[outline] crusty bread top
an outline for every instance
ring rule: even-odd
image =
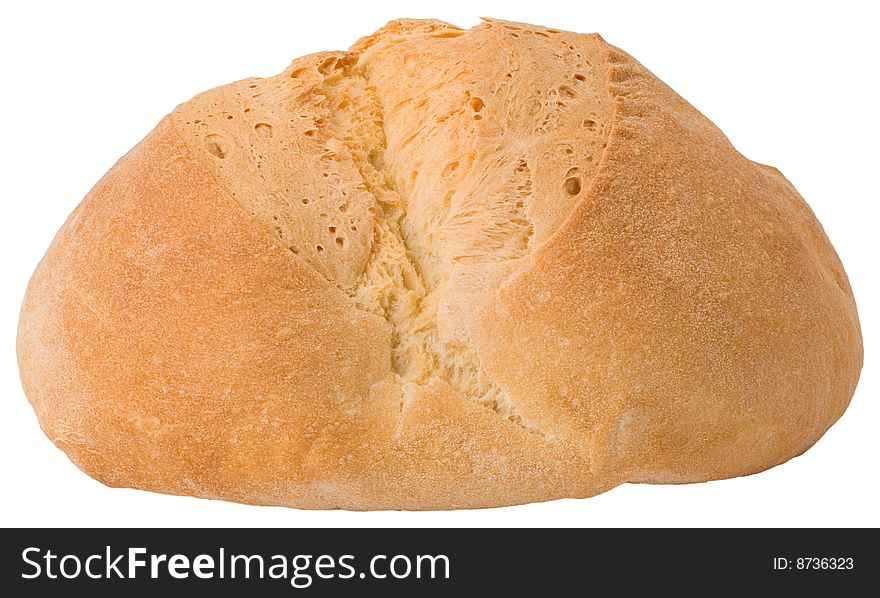
[[[480,27],[468,33],[438,21],[398,21],[356,44],[351,52],[326,52],[297,59],[278,77],[245,80],[206,92],[176,109],[171,119],[189,145],[205,156],[221,185],[287,247],[355,300],[357,306],[388,319],[392,333],[392,370],[406,380],[422,384],[437,376],[467,398],[492,407],[504,417],[521,422],[509,397],[483,372],[469,336],[480,308],[501,281],[528,267],[530,251],[548,239],[570,213],[594,171],[605,144],[610,108],[598,37],[527,30],[511,24]]]
[[[788,459],[809,447],[845,410],[861,368],[861,339],[851,290],[833,249],[806,204],[779,172],[741,157],[717,128],[634,60],[597,37],[490,19],[467,31],[436,21],[399,20],[356,43],[349,52],[325,52],[297,59],[278,77],[248,79],[209,91],[181,105],[105,177],[70,217],[35,274],[23,308],[18,348],[25,388],[47,433],[81,467],[106,483],[258,503],[363,509],[476,507],[593,494],[625,481],[672,482],[703,480],[754,472]]]

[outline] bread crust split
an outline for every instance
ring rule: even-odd
[[[807,204],[780,172],[742,157],[714,125],[631,57],[595,36],[489,19],[468,31],[437,21],[395,20],[344,52],[324,52],[297,59],[278,77],[248,79],[208,91],[179,106],[104,176],[66,221],[33,275],[23,303],[17,345],[23,386],[45,433],[82,470],[107,485],[250,503],[314,509],[444,509],[485,507],[594,495],[626,482],[667,483],[697,482],[759,472],[804,452],[845,412],[862,366],[862,343],[854,299],[842,264]]]

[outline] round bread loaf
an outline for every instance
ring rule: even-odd
[[[305,55],[276,77],[247,79],[208,91],[179,106],[106,174],[64,224],[32,278],[22,308],[17,348],[24,388],[46,434],[83,471],[108,485],[258,504],[351,509],[445,509],[483,507],[593,495],[625,482],[684,483],[750,474],[786,461],[810,447],[846,409],[863,364],[860,330],[850,285],[832,246],[806,203],[778,170],[744,159],[714,125],[631,57],[594,36],[490,19],[468,31],[437,21],[400,20],[357,42],[349,51]]]

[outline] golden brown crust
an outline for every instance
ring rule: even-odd
[[[852,293],[841,264],[815,217],[793,187],[776,171],[744,159],[717,128],[629,56],[609,46],[610,86],[615,98],[614,124],[605,155],[587,196],[556,236],[535,253],[533,268],[500,290],[495,318],[486,318],[482,338],[487,368],[511,387],[522,387],[520,409],[530,417],[560,425],[609,429],[613,439],[607,459],[632,482],[689,482],[743,475],[765,469],[804,452],[843,413],[855,388],[862,362],[861,336]],[[535,354],[554,354],[553,362],[533,358]]]
[[[24,387],[47,435],[84,471],[109,485],[298,508],[423,509],[482,507],[596,494],[624,482],[688,482],[747,474],[778,464],[808,449],[845,410],[859,376],[863,351],[854,301],[844,270],[814,215],[781,173],[743,158],[716,127],[634,60],[597,37],[493,20],[466,32],[437,21],[402,20],[359,42],[350,51],[304,56],[275,78],[247,80],[206,93],[179,107],[105,176],[66,222],[33,276],[22,309],[17,348]]]

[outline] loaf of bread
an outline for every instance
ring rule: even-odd
[[[445,509],[486,507],[594,495],[626,482],[685,483],[752,474],[786,461],[808,449],[845,412],[862,365],[862,342],[854,299],[842,264],[809,207],[778,170],[744,159],[714,125],[631,57],[595,36],[489,19],[468,31],[433,20],[395,20],[344,52],[324,52],[299,58],[277,77],[243,79],[183,102],[102,178],[63,226],[32,277],[22,308],[17,348],[24,388],[45,433],[82,470],[107,485],[250,503],[321,509]]]

